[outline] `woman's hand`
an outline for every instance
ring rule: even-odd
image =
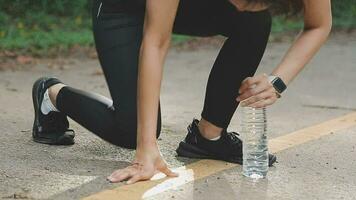
[[[262,74],[252,77],[247,77],[242,83],[239,90],[239,95],[236,100],[241,102],[242,107],[243,106],[248,106],[256,108],[260,108],[265,107],[274,103],[275,103],[278,97],[278,93],[270,82],[267,75],[266,74]]]
[[[132,165],[125,168],[114,171],[107,179],[111,182],[119,182],[128,179],[127,184],[131,184],[138,181],[147,180],[151,179],[156,173],[161,172],[168,176],[177,178],[178,174],[171,171],[168,167],[166,163],[163,159],[157,147],[150,148],[152,149],[138,150],[136,151],[136,155]]]

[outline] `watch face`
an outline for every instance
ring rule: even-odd
[[[276,90],[280,93],[281,93],[286,89],[286,85],[284,83],[280,78],[276,78],[273,83],[274,86]]]

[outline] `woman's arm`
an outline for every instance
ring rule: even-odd
[[[330,0],[304,0],[304,5],[305,9],[304,14],[304,29],[294,43],[285,56],[282,61],[278,66],[272,73],[272,74],[280,77],[286,84],[290,83],[318,51],[322,45],[326,40],[331,30],[332,24],[332,20]]]
[[[158,106],[163,69],[164,62],[170,42],[173,24],[179,0],[147,0],[143,39],[141,47],[140,54],[138,77],[138,89],[137,94],[138,104],[138,124],[137,131],[138,135],[137,140],[137,149],[149,147],[156,147],[156,135],[158,110]]]
[[[279,65],[273,70],[272,74],[278,76],[288,85],[299,73],[317,52],[326,40],[330,32],[332,24],[331,5],[330,0],[304,0],[304,28],[286,54]],[[264,107],[273,104],[277,99],[274,88],[270,83],[266,74],[262,74],[254,77],[248,77],[243,81],[239,91],[240,94],[236,101],[244,101],[242,105],[249,105],[255,107]],[[257,86],[252,89],[253,85]]]
[[[132,165],[124,169],[119,169],[107,178],[112,182],[118,182],[129,178],[128,183],[133,183],[140,180],[145,180],[150,179],[158,170],[169,176],[178,176],[166,167],[167,165],[161,156],[156,141],[156,135],[158,111],[158,107],[163,70],[163,66],[170,42],[171,38],[172,29],[177,9],[179,0],[147,0],[142,44],[140,50],[138,75],[137,98],[138,118],[137,123],[137,145],[135,159]]]

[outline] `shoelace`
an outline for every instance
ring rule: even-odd
[[[240,144],[240,146],[242,142],[241,139],[237,136],[240,136],[240,134],[236,132],[227,132],[226,130],[224,131],[226,136],[234,143],[232,144]]]

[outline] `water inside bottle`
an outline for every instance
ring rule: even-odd
[[[267,133],[267,129],[266,108],[255,108],[244,106],[242,109],[241,124],[243,140],[243,175],[255,179],[265,178],[267,176],[268,166],[268,148]]]

